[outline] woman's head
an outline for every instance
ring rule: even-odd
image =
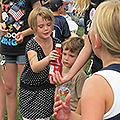
[[[102,3],[97,7],[96,12],[93,19],[92,25],[91,25],[94,31],[94,33],[98,35],[99,39],[101,42],[105,47],[111,55],[113,55],[120,56],[120,1],[118,0],[109,0],[111,1],[106,1]]]
[[[34,8],[31,12],[28,18],[28,23],[31,29],[33,29],[33,30],[36,34],[37,30],[37,17],[40,16],[41,16],[43,20],[45,20],[52,21],[52,25],[54,28],[54,17],[50,10],[48,8],[42,7],[36,7],[38,8]]]
[[[84,10],[88,8],[91,2],[91,0],[76,0],[78,8],[81,8],[79,9]]]

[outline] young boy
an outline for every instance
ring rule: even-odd
[[[82,38],[78,37],[70,37],[68,40],[63,42],[62,45],[63,51],[62,55],[62,59],[64,66],[62,72],[62,74],[64,74],[68,72],[74,63],[77,58],[78,55],[82,48],[83,48],[84,44],[84,40]],[[83,84],[87,77],[85,73],[81,68],[71,80],[56,88],[55,97],[58,93],[58,89],[61,87],[66,87],[70,90],[72,95],[71,98],[70,102],[71,110],[74,111],[76,110],[78,102],[81,97],[81,93]],[[65,99],[61,98],[64,103]]]
[[[62,42],[68,39],[71,35],[68,24],[66,20],[63,16],[60,15],[64,8],[63,3],[61,0],[50,0],[50,2],[49,6],[51,10],[53,13],[55,20],[53,33],[53,37],[59,38],[61,41]]]

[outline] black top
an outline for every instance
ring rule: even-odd
[[[92,15],[94,15],[94,12],[96,11],[94,11],[101,2],[106,1],[104,0],[91,0],[92,3],[91,3],[89,7],[85,12],[84,20],[85,28],[85,34],[89,34],[88,33],[92,20],[90,17],[90,16],[93,17]],[[95,4],[92,4],[93,3]],[[90,13],[91,13],[91,14],[90,15]]]
[[[5,29],[8,29],[8,33],[3,37],[2,36],[1,45],[1,54],[10,55],[16,55],[14,56],[20,55],[24,55],[25,53],[25,46],[28,41],[29,40],[30,40],[33,35],[28,36],[24,38],[23,42],[21,44],[17,44],[15,40],[15,36],[17,33],[26,29],[29,28],[28,21],[28,17],[30,12],[31,12],[33,4],[38,1],[40,0],[21,0],[23,1],[19,0],[3,0],[3,3],[1,8],[2,12],[2,21],[6,26],[7,28]]]

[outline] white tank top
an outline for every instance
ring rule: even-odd
[[[103,76],[108,82],[110,85],[113,91],[114,95],[114,102],[110,110],[105,114],[104,113],[103,120],[112,118],[113,117],[114,117],[119,114],[120,114],[120,68],[120,64],[113,64],[107,67],[102,69],[102,70],[95,73],[96,74]],[[120,120],[120,118],[119,118],[117,116],[117,119],[115,120]],[[120,116],[120,115],[119,116],[120,117]]]

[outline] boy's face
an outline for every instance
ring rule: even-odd
[[[63,47],[62,60],[63,62],[66,67],[71,68],[76,59],[78,55],[75,51],[75,53],[71,53],[70,50],[65,50],[65,46]]]

